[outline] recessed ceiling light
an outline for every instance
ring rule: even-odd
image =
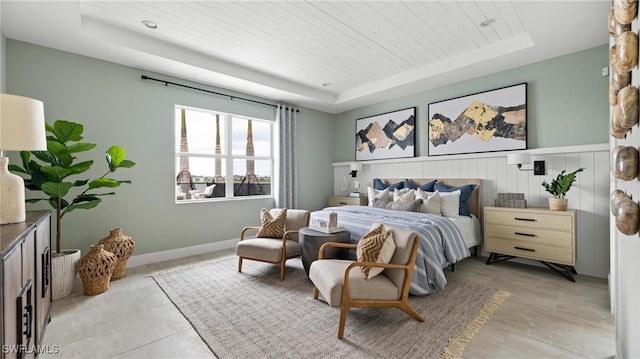
[[[143,20],[142,23],[145,26],[150,29],[157,29],[158,26],[157,25],[155,22],[148,20]]]
[[[483,27],[487,27],[494,24],[496,21],[496,19],[494,18],[488,18],[486,19],[480,23],[480,26]]]
[[[330,87],[332,84],[328,82],[327,83],[323,83],[322,86],[325,87]]]

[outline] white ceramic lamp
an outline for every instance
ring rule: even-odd
[[[25,193],[24,182],[22,178],[9,172],[8,167],[9,159],[3,156],[3,151],[22,151],[47,150],[43,104],[41,101],[25,97],[1,93],[0,98],[0,224],[18,223],[26,220],[25,203]]]

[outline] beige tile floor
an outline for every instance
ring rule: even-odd
[[[606,280],[578,275],[576,283],[572,283],[547,269],[514,263],[500,263],[488,266],[480,259],[469,258],[456,265],[455,272],[446,272],[450,281],[463,280],[510,291],[511,295],[469,344],[464,354],[464,358],[613,358],[615,353],[615,338],[613,317],[609,312]],[[215,357],[186,320],[149,276],[156,272],[195,262],[232,255],[231,249],[201,255],[128,269],[128,277],[112,282],[109,291],[92,297],[82,295],[79,279],[73,295],[53,302],[52,321],[45,332],[44,345],[59,347],[59,353],[40,356],[46,358],[212,358]]]

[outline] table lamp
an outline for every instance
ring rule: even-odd
[[[24,181],[21,177],[9,172],[8,167],[9,159],[3,155],[3,151],[24,151],[47,150],[43,104],[41,101],[25,97],[1,93],[0,98],[0,225],[23,222],[26,218],[25,205],[25,192]]]

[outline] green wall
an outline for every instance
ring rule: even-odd
[[[63,247],[88,250],[89,245],[107,235],[110,228],[120,227],[136,241],[136,255],[237,238],[242,227],[257,223],[259,208],[274,206],[271,200],[241,199],[222,202],[175,205],[173,194],[173,105],[178,104],[264,118],[274,118],[274,109],[141,80],[142,74],[185,83],[190,82],[172,77],[8,39],[4,50],[7,92],[44,100],[47,120],[66,119],[84,123],[86,140],[100,144],[92,157],[97,163],[91,176],[101,175],[104,161],[102,153],[111,143],[123,146],[131,159],[139,164],[133,169],[120,172],[117,177],[131,179],[133,184],[120,187],[116,196],[106,198],[98,208],[73,213],[64,219]],[[356,119],[381,113],[414,106],[418,107],[418,134],[417,155],[426,156],[426,135],[427,105],[432,102],[523,82],[528,82],[529,148],[535,148],[608,142],[608,78],[601,76],[601,69],[609,64],[607,45],[572,54],[333,115],[305,108],[298,114],[298,149],[299,207],[314,210],[325,206],[327,196],[333,194],[333,179],[332,162],[354,160],[354,132]],[[212,91],[234,92],[210,87]]]
[[[12,93],[42,100],[45,105],[45,113],[48,123],[61,118],[85,124],[85,140],[99,144],[90,156],[95,162],[91,177],[99,176],[106,168],[103,151],[114,143],[127,149],[127,157],[137,163],[136,167],[116,172],[116,178],[133,180],[132,184],[118,187],[116,196],[105,197],[103,203],[95,209],[72,212],[63,219],[63,248],[79,248],[86,252],[90,245],[108,235],[110,228],[121,227],[125,233],[132,236],[136,243],[135,255],[237,238],[243,226],[259,224],[259,209],[274,207],[271,199],[240,199],[225,201],[175,205],[174,200],[174,159],[173,137],[175,104],[211,109],[237,114],[269,119],[275,118],[273,108],[220,97],[140,79],[142,74],[247,97],[247,95],[210,87],[167,76],[8,39],[6,48],[7,64],[7,90]],[[301,107],[297,122],[299,201],[299,207],[313,210],[321,208],[326,204],[326,199],[333,191],[333,177],[331,173],[332,151],[333,115]],[[12,161],[17,161],[16,153],[12,153]]]
[[[333,161],[351,161],[355,159],[355,119],[411,107],[417,107],[417,156],[427,156],[427,130],[428,104],[434,102],[524,82],[528,82],[528,148],[537,148],[604,143],[608,143],[608,120],[609,116],[608,93],[608,77],[601,75],[602,68],[608,66],[608,45],[598,47],[466,81],[341,113],[335,117]]]

